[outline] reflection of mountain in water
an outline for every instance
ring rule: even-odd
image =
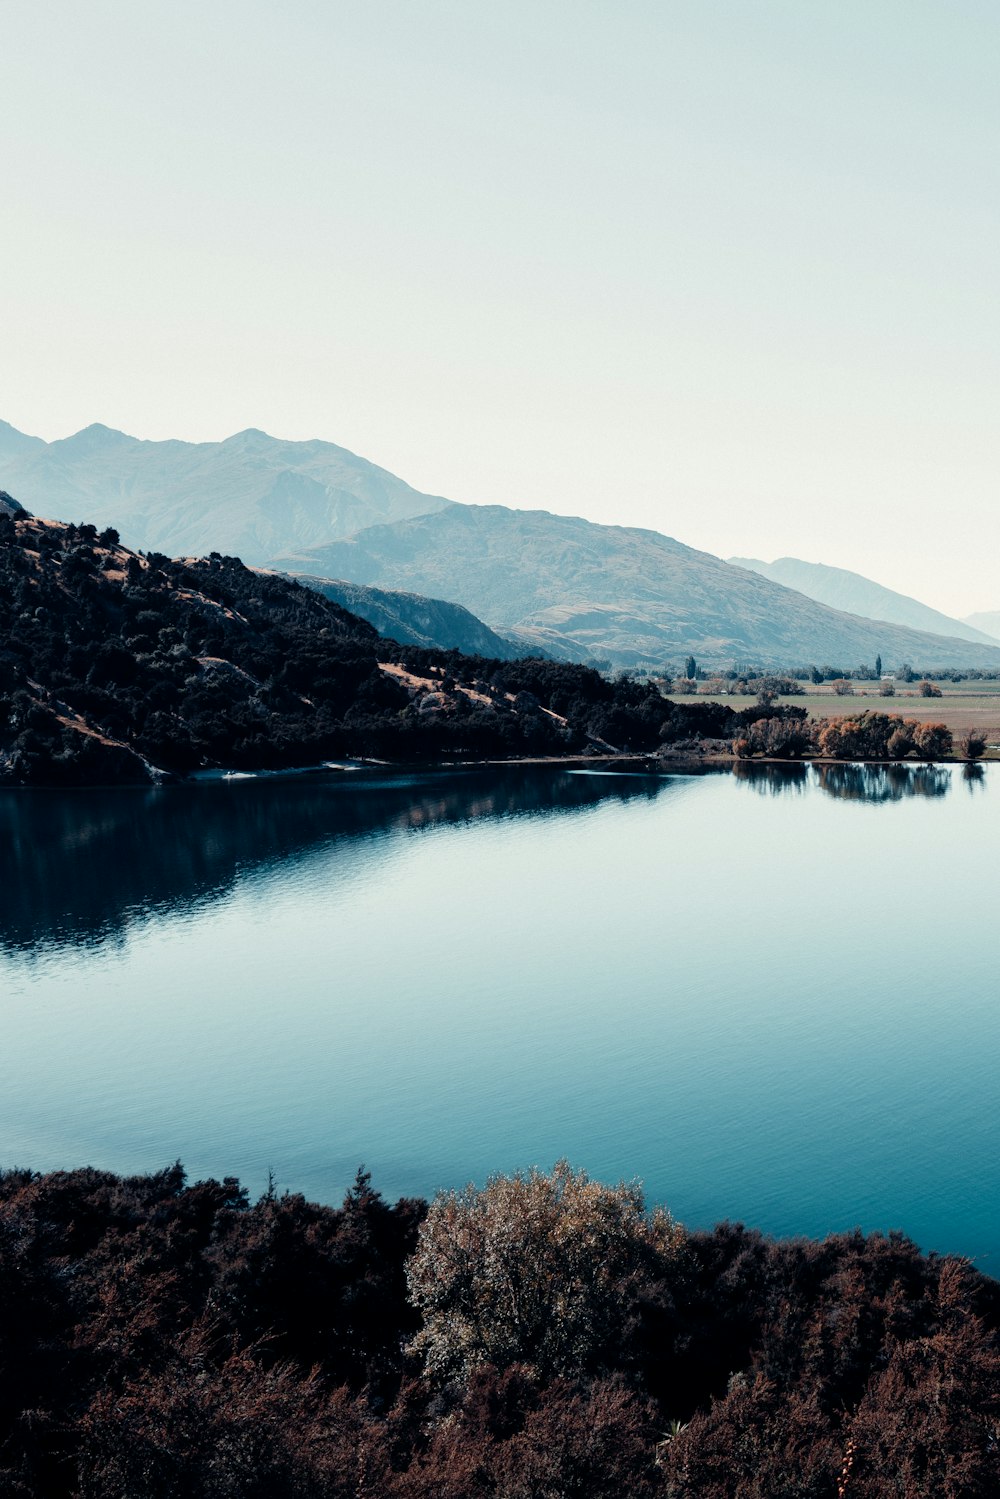
[[[916,796],[937,797],[945,795],[951,788],[951,773],[948,768],[930,764],[895,763],[891,764],[854,763],[795,764],[781,765],[770,763],[737,762],[733,768],[734,777],[760,794],[801,793],[814,786],[839,799],[881,804]]]
[[[341,841],[349,842],[375,833],[410,830],[475,819],[577,811],[605,800],[655,796],[669,783],[656,778],[574,775],[564,771],[510,770],[389,779],[358,773],[345,778],[257,781],[157,789],[81,792],[0,791],[0,948],[29,951],[46,946],[91,946],[122,939],[130,928],[153,914],[172,914],[225,897],[241,875],[264,872],[281,862]]]

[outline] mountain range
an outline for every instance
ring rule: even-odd
[[[519,649],[615,667],[662,669],[691,653],[705,665],[758,667],[832,664],[846,670],[881,657],[887,668],[907,661],[920,668],[1000,667],[1000,643],[915,603],[920,626],[883,614],[873,623],[868,607],[885,609],[886,590],[862,610],[833,607],[752,568],[733,565],[657,532],[498,506],[467,506],[425,493],[344,448],[322,441],[286,442],[252,428],[220,442],[142,441],[98,424],[51,444],[0,422],[0,483],[36,514],[115,527],[130,546],[182,556],[222,553],[255,565],[308,575],[313,586],[332,591],[346,584],[412,597],[408,600],[355,596],[355,608],[384,627],[445,645],[478,634],[481,644],[458,647],[500,654],[494,636],[510,637]],[[443,600],[479,617],[442,617]]]
[[[329,441],[284,442],[252,428],[219,442],[142,441],[97,423],[51,444],[0,421],[0,480],[32,513],[117,528],[126,544],[173,555],[206,555],[212,551],[238,556],[248,564],[263,564],[280,551],[321,544],[375,523],[389,522],[441,508],[449,501],[419,492],[386,471]]]
[[[1000,610],[972,613],[965,617],[964,623],[994,639],[1000,640]]]
[[[760,666],[837,663],[848,669],[881,656],[887,666],[908,661],[929,668],[976,664],[1000,667],[998,645],[941,636],[832,609],[778,583],[653,531],[602,525],[540,511],[517,511],[498,506],[453,505],[431,514],[366,529],[352,537],[285,559],[294,569],[386,588],[405,587],[432,594],[444,593],[505,633],[544,647],[556,638],[584,659],[601,659],[617,667],[656,666],[690,653],[703,662],[728,666],[741,661]]]
[[[882,620],[939,635],[951,636],[981,644],[996,644],[995,638],[970,623],[947,616],[914,599],[883,586],[855,572],[823,564],[806,562],[792,557],[783,557],[769,563],[757,559],[734,557],[728,559],[732,565],[748,569],[831,607],[875,620]]]

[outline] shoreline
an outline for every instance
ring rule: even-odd
[[[849,765],[914,767],[925,766],[979,766],[1000,763],[1000,757],[987,755],[974,759],[954,755],[928,760],[914,758],[894,759],[839,758],[816,755],[792,759],[769,756],[740,757],[730,752],[715,750],[668,755],[632,752],[617,754],[550,756],[528,756],[505,759],[471,759],[447,761],[394,761],[351,759],[296,766],[247,769],[232,767],[212,767],[182,777],[160,772],[146,782],[97,782],[87,785],[0,785],[0,790],[80,792],[123,790],[146,792],[152,789],[192,788],[248,782],[377,773],[413,776],[454,772],[511,768],[564,769],[610,774],[623,773],[662,776],[758,766],[796,767]]]

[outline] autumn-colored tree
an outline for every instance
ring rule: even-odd
[[[921,758],[929,760],[943,758],[952,752],[952,735],[944,724],[922,724],[917,721],[875,712],[821,721],[817,728],[818,741],[821,754],[836,759],[899,760],[914,752]]]
[[[813,743],[810,725],[803,721],[768,715],[747,724],[733,742],[733,752],[740,758],[750,758],[757,754],[780,759],[798,759],[810,749]]]
[[[918,726],[914,735],[914,747],[919,758],[930,761],[942,759],[951,755],[953,747],[953,735],[944,723],[925,723]]]
[[[665,1265],[682,1256],[684,1232],[661,1210],[647,1216],[641,1190],[634,1185],[603,1186],[561,1161],[547,1174],[539,1171],[493,1176],[484,1188],[440,1193],[432,1204],[408,1268],[410,1294],[425,1323],[410,1347],[424,1356],[427,1375],[440,1381],[463,1377],[479,1364],[526,1364],[544,1376],[574,1374],[597,1367],[621,1338],[628,1311],[645,1275],[663,1276]]]

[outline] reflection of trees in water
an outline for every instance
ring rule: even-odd
[[[985,772],[983,767],[976,763],[969,761],[963,764],[962,780],[970,794],[974,794],[978,790],[983,790],[985,786]]]
[[[792,763],[785,765],[736,760],[731,772],[737,780],[746,783],[757,793],[778,795],[790,792],[802,793],[808,787],[808,769],[803,763]]]
[[[782,765],[737,761],[733,767],[733,776],[759,794],[779,795],[789,792],[802,793],[814,784],[830,795],[841,799],[881,804],[915,796],[938,797],[945,795],[951,787],[951,770],[940,765],[903,763],[873,764],[869,763],[799,764]],[[966,770],[978,771],[982,775],[982,767],[970,766]]]
[[[123,940],[128,930],[154,914],[170,915],[226,897],[241,875],[263,873],[323,847],[341,846],[345,857],[371,834],[412,830],[485,818],[573,813],[604,801],[655,797],[671,783],[658,778],[572,775],[562,770],[514,768],[412,777],[367,775],[258,781],[154,789],[74,792],[12,790],[0,793],[0,949],[29,951],[52,946],[92,946]]]
[[[942,797],[951,788],[951,773],[948,768],[931,764],[867,764],[845,763],[814,765],[818,784],[822,790],[837,798],[879,804],[898,801],[910,797]]]

